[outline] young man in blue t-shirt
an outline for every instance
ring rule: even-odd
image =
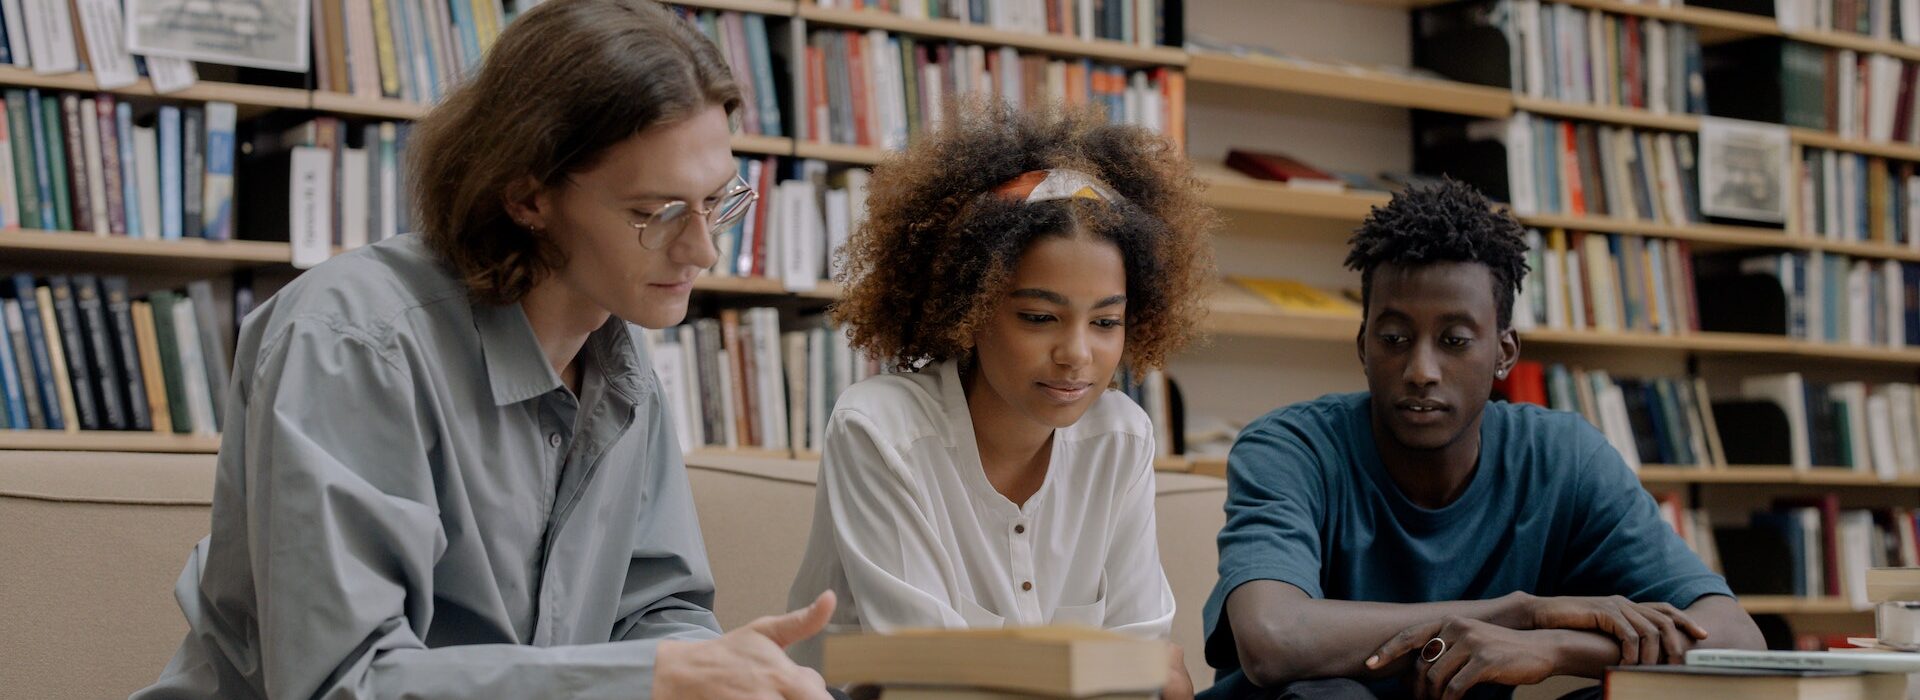
[[[1487,401],[1493,383],[1518,360],[1520,341],[1510,324],[1514,295],[1526,272],[1526,245],[1520,226],[1471,188],[1452,181],[1404,193],[1371,214],[1353,238],[1347,265],[1362,272],[1365,318],[1356,342],[1369,392],[1329,396],[1269,413],[1243,430],[1230,455],[1227,521],[1219,537],[1220,579],[1204,610],[1207,660],[1221,672],[1211,697],[1498,697],[1556,674],[1598,677],[1608,665],[1678,663],[1686,649],[1699,646],[1764,648],[1762,636],[1727,588],[1660,519],[1654,502],[1603,435],[1574,414]]]

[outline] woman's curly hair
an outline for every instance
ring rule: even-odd
[[[1125,261],[1127,306],[1125,366],[1136,373],[1159,367],[1191,340],[1204,307],[1204,292],[1214,274],[1210,238],[1218,218],[1200,199],[1201,185],[1183,155],[1168,141],[1141,128],[1108,124],[1092,109],[1015,110],[1003,103],[970,102],[949,113],[939,131],[875,168],[869,192],[867,217],[841,253],[845,262],[838,279],[846,293],[833,310],[834,319],[846,327],[852,345],[908,371],[922,362],[967,357],[977,331],[1004,295],[1020,256],[1038,239],[1078,232],[1115,244]],[[981,195],[1024,172],[1067,167],[1099,178],[1126,201],[1107,203],[1080,198],[1024,203]]]

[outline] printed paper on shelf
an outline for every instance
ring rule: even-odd
[[[64,0],[24,0],[23,11],[29,37],[28,43],[33,67],[36,72],[46,74],[73,72],[79,70],[79,60],[69,12]]]
[[[311,147],[295,147],[291,154],[289,231],[292,248],[292,264],[297,268],[306,269],[325,261],[331,253],[332,152],[326,149]]]
[[[197,75],[191,61],[185,59],[154,56],[146,56],[146,62],[149,75],[156,93],[165,94],[176,92],[193,86],[197,81]]]
[[[88,49],[90,66],[101,89],[108,90],[133,85],[139,78],[132,56],[124,45],[123,18],[118,0],[78,0],[79,13]]]

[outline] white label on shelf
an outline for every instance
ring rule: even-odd
[[[179,91],[193,86],[197,81],[197,75],[191,61],[185,59],[154,56],[146,56],[146,62],[149,75],[156,93],[165,94]]]
[[[297,268],[306,269],[325,261],[331,252],[332,153],[326,149],[311,147],[297,147],[292,150],[289,201],[289,237],[292,248],[292,263]]]
[[[26,0],[24,8],[32,64],[36,72],[46,74],[73,72],[79,70],[79,62],[70,15],[66,3],[59,0]]]
[[[79,0],[79,14],[86,40],[92,70],[100,88],[104,90],[126,87],[137,82],[138,76],[132,55],[125,49],[122,16],[119,4],[114,0]]]

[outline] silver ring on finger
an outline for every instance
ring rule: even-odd
[[[1448,649],[1448,643],[1443,639],[1436,636],[1428,641],[1422,648],[1420,657],[1423,662],[1430,664],[1436,662],[1439,658],[1445,654]]]

